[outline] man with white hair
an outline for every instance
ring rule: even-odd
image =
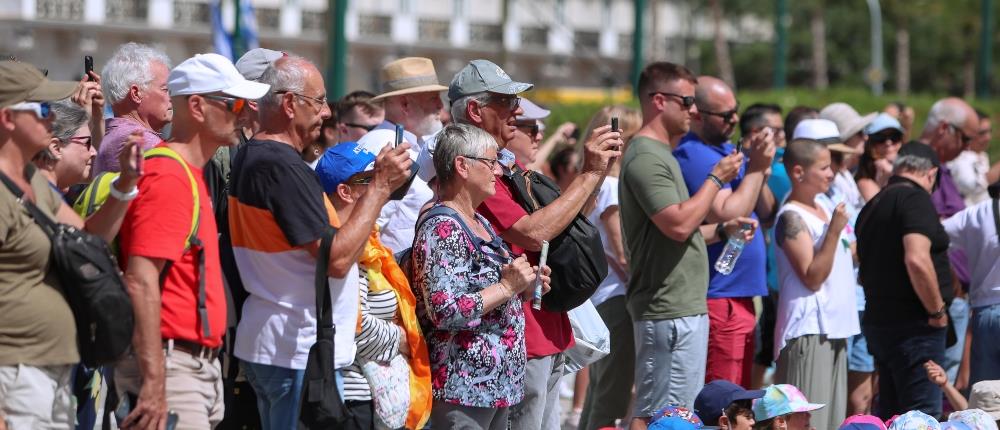
[[[443,106],[440,93],[448,88],[439,84],[434,66],[430,58],[406,57],[387,63],[382,70],[383,92],[369,101],[373,103],[382,102],[384,109],[384,121],[375,128],[394,129],[398,124],[404,128],[404,140],[412,145],[411,157],[414,161],[424,144],[424,139],[442,128],[440,113]],[[399,252],[411,246],[414,235],[414,230],[419,210],[434,195],[426,182],[417,176],[402,199],[388,202],[381,212],[377,222],[381,229],[381,241],[395,252]]]
[[[110,104],[114,117],[106,120],[106,132],[100,144],[93,171],[94,175],[107,171],[116,172],[120,170],[117,157],[121,148],[133,132],[140,131],[143,136],[143,149],[148,150],[163,140],[159,133],[172,120],[172,109],[167,87],[167,79],[171,65],[170,60],[164,52],[150,46],[129,42],[119,47],[102,70],[102,88],[106,98]]]

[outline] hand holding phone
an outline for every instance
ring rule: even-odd
[[[617,117],[611,117],[611,131],[614,132],[620,132],[619,123],[619,118]]]
[[[90,81],[91,79],[91,73],[94,69],[93,56],[87,55],[84,60],[84,69],[85,67],[84,76],[85,80]]]

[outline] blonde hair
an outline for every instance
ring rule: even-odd
[[[636,109],[623,105],[611,105],[603,107],[592,116],[584,132],[580,141],[581,144],[588,141],[596,128],[610,124],[611,118],[617,116],[619,119],[619,127],[622,134],[622,139],[626,142],[641,128],[642,122],[642,118],[640,112]]]

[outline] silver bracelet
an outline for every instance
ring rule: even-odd
[[[123,193],[117,190],[116,185],[118,182],[119,178],[116,178],[112,183],[110,187],[110,195],[120,201],[125,202],[130,201],[134,199],[138,196],[139,192],[137,186],[134,186],[128,193]]]

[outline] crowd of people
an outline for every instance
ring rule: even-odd
[[[783,110],[772,103],[742,107],[734,90],[718,77],[696,76],[682,65],[656,61],[643,68],[637,87],[638,107],[602,107],[580,131],[565,123],[544,139],[548,110],[523,96],[533,88],[486,59],[471,60],[444,86],[431,59],[407,56],[382,67],[379,93],[359,91],[328,101],[323,76],[311,60],[284,52],[255,48],[234,63],[218,54],[198,54],[177,64],[154,47],[128,42],[117,49],[100,73],[89,72],[78,82],[49,81],[35,66],[13,60],[0,62],[0,271],[0,429],[298,428],[316,381],[309,379],[314,347],[330,327],[341,428],[629,429],[996,429],[1000,414],[1000,347],[989,338],[1000,331],[1000,209],[997,198],[1000,164],[990,165],[991,116],[952,96],[936,101],[917,130],[913,109],[897,102],[865,116],[846,103]],[[131,348],[115,361],[94,367],[82,365],[75,316],[52,265],[52,239],[29,208],[111,243],[135,314]],[[582,299],[594,313],[573,313],[582,285],[566,285],[565,271],[595,272],[583,262],[553,256],[590,234],[601,242],[596,257],[602,275]],[[576,363],[586,317],[605,329],[610,345],[595,362]],[[561,411],[560,380],[579,367],[571,410]]]

